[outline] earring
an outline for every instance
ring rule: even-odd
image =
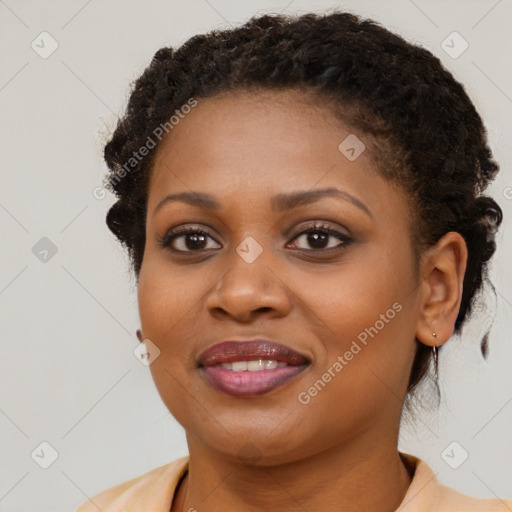
[[[438,379],[438,348],[435,344],[432,348],[434,363],[434,364],[436,379]],[[437,338],[437,335],[434,331],[432,334],[434,338]]]

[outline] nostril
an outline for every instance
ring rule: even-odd
[[[257,311],[264,312],[272,310],[272,308],[267,306],[268,307],[261,307],[257,309]]]

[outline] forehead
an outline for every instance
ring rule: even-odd
[[[294,91],[266,92],[258,93],[225,93],[207,99],[200,98],[197,105],[188,114],[184,115],[160,143],[154,165],[154,174],[166,174],[165,169],[171,167],[175,170],[193,165],[209,171],[231,171],[235,174],[247,176],[253,170],[257,170],[258,174],[265,173],[271,162],[286,161],[292,166],[294,162],[305,161],[309,164],[339,157],[337,147],[341,137],[350,131],[330,115],[329,109],[301,93]]]
[[[348,133],[348,129],[335,119],[328,106],[301,92],[293,90],[280,91],[242,92],[225,93],[209,98],[200,98],[197,105],[187,115],[183,116],[179,122],[163,140],[159,149],[159,153],[170,152],[176,156],[185,145],[191,154],[193,148],[199,146],[209,152],[209,157],[224,156],[232,147],[232,153],[247,154],[251,149],[256,151],[263,145],[273,140],[272,146],[266,146],[267,151],[259,157],[264,157],[271,149],[272,157],[290,150],[291,146],[296,153],[299,142],[305,149],[310,149],[313,145],[318,147],[319,137],[324,137],[328,131],[344,131]],[[325,140],[325,148],[330,143],[335,143],[338,135]]]
[[[165,194],[190,190],[208,192],[219,197],[239,199],[245,202],[258,201],[280,192],[339,186],[348,192],[366,198],[366,202],[380,202],[385,209],[386,194],[382,194],[382,187],[389,187],[388,183],[377,174],[373,158],[365,149],[356,160],[351,161],[340,151],[339,145],[350,136],[364,141],[364,135],[354,133],[333,114],[331,105],[301,91],[274,91],[225,93],[211,98],[197,98],[197,105],[176,124],[158,147],[150,181],[148,209],[153,209]]]

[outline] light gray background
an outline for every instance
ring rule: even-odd
[[[129,83],[137,77],[160,46],[180,44],[194,34],[238,24],[257,13],[323,11],[337,6],[376,19],[389,28],[430,49],[463,82],[487,125],[492,149],[503,170],[490,190],[506,214],[492,275],[497,291],[497,304],[491,298],[488,308],[497,310],[487,363],[479,356],[478,341],[486,322],[480,317],[471,322],[461,339],[451,339],[442,355],[441,366],[443,401],[439,410],[403,425],[399,448],[427,460],[440,481],[472,496],[512,498],[512,344],[509,337],[512,311],[511,239],[512,183],[510,151],[512,102],[511,0],[454,1],[399,0],[391,1],[229,1],[225,0],[157,1],[0,1],[0,151],[1,165],[0,214],[2,258],[0,268],[1,347],[0,366],[0,511],[66,512],[100,491],[187,454],[184,433],[162,404],[148,370],[131,353],[138,344],[134,331],[139,327],[135,288],[128,272],[128,260],[103,221],[113,198],[108,194],[102,200],[92,195],[103,175],[102,144],[126,104]],[[459,32],[470,46],[457,60],[449,56],[439,45],[453,31]],[[30,455],[45,440],[58,451],[58,459],[47,469],[40,468]],[[30,46],[43,30],[49,32],[60,47],[44,60]],[[458,469],[452,469],[440,455],[455,440],[470,454]],[[57,253],[43,264],[31,250],[42,237],[47,237],[57,246]],[[44,448],[37,451],[40,462],[51,453]]]

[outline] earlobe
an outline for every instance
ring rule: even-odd
[[[462,298],[463,283],[467,260],[467,248],[464,239],[459,233],[451,232],[444,235],[430,251],[422,266],[423,283],[416,337],[420,342],[430,346],[439,346],[445,343],[453,333],[456,319],[458,315]]]

